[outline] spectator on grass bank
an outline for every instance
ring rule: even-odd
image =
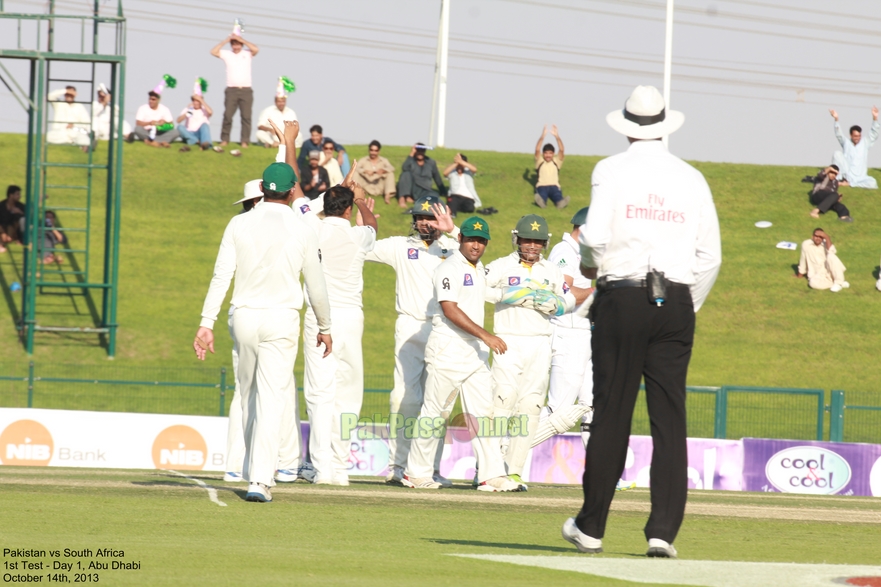
[[[179,151],[184,152],[190,151],[190,145],[199,144],[202,150],[210,149],[212,145],[209,121],[214,112],[203,98],[201,83],[197,80],[190,103],[182,110],[180,115],[177,119],[177,129],[186,144]]]
[[[75,86],[66,86],[65,88],[55,90],[49,93],[47,98],[53,112],[53,121],[49,125],[45,140],[50,144],[65,145],[79,145],[83,151],[88,151],[90,143],[90,117],[83,105],[75,102],[77,94]]]
[[[475,188],[473,177],[477,170],[476,166],[468,162],[467,156],[457,153],[454,158],[454,162],[445,168],[443,175],[449,180],[449,189],[448,204],[454,219],[459,211],[470,213],[475,211],[475,207],[480,207],[481,203]]]
[[[322,147],[319,163],[327,172],[329,180],[329,186],[336,186],[343,182],[343,175],[336,154],[334,141],[325,138]]]
[[[319,164],[321,155],[319,151],[313,151],[309,154],[307,167],[301,168],[301,189],[306,196],[311,200],[315,199],[330,187],[330,180],[326,169]]]
[[[55,262],[59,264],[63,263],[63,257],[54,251],[60,244],[63,248],[67,248],[68,242],[64,233],[58,229],[58,222],[55,213],[50,210],[46,210],[44,218],[43,263],[50,263]]]
[[[22,244],[22,237],[24,230],[25,206],[21,202],[21,190],[20,186],[14,185],[9,185],[6,194],[6,199],[0,205],[0,254],[7,251],[5,245],[11,243]]]
[[[251,72],[252,60],[259,52],[259,48],[236,34],[231,34],[212,49],[210,54],[223,60],[226,66],[225,108],[223,117],[220,146],[226,146],[229,141],[233,118],[237,110],[240,112],[241,128],[240,144],[242,148],[247,148],[250,140],[253,99],[252,80]],[[226,43],[230,44],[230,50],[223,49]]]
[[[416,143],[411,149],[410,154],[402,166],[402,172],[398,181],[397,190],[400,208],[409,208],[415,200],[429,196],[439,197],[448,193],[442,177],[434,160],[426,156],[426,150],[431,148],[421,143]],[[432,190],[432,181],[436,184],[437,190]]]
[[[834,121],[834,130],[837,139],[843,150],[833,153],[833,163],[838,166],[840,173],[839,183],[856,188],[877,189],[878,185],[876,179],[868,175],[868,149],[872,147],[878,137],[881,126],[878,119],[879,111],[877,107],[873,106],[872,111],[873,120],[868,139],[862,138],[862,128],[857,125],[851,126],[849,130],[850,140],[846,140],[840,127],[838,113],[833,109],[829,109]]]
[[[110,131],[112,100],[112,95],[103,83],[99,83],[97,91],[97,98],[92,104],[92,128],[95,140],[108,140],[110,137]],[[131,125],[126,121],[122,121],[124,138],[132,132]],[[115,111],[115,124],[120,124],[119,109],[117,104]],[[118,126],[114,131],[118,133]]]
[[[372,140],[369,145],[369,157],[357,160],[356,168],[357,183],[362,186],[365,192],[372,196],[381,196],[386,204],[390,203],[391,199],[396,196],[396,189],[394,173],[395,169],[388,160],[379,155],[382,147],[378,140]]]
[[[287,106],[287,97],[282,82],[279,82],[274,102],[274,105],[267,107],[261,111],[258,120],[258,129],[256,133],[257,142],[262,144],[267,148],[279,146],[279,141],[274,131],[270,125],[270,119],[279,128],[284,128],[284,121],[296,121],[297,117],[296,112]],[[296,144],[297,148],[301,147],[303,143],[303,137],[301,132],[296,139]]]
[[[180,133],[174,126],[174,119],[168,107],[160,103],[161,97],[162,83],[148,93],[148,103],[139,107],[136,114],[136,125],[134,131],[127,137],[127,141],[141,140],[148,146],[168,148],[171,142],[180,137]]]
[[[838,192],[839,183],[837,179],[839,169],[837,165],[831,165],[818,173],[813,179],[813,186],[810,198],[811,203],[816,206],[809,214],[816,219],[831,209],[837,213],[840,220],[847,222],[853,222],[848,209],[841,201],[842,197]]]
[[[845,280],[844,275],[846,268],[837,256],[836,247],[832,244],[831,237],[821,228],[816,228],[813,233],[812,238],[803,242],[796,278],[807,277],[810,289],[828,289],[833,292],[838,292],[849,287],[849,283]]]
[[[555,154],[554,144],[548,143],[542,144],[546,137],[548,132],[547,126],[544,127],[535,149],[535,163],[537,176],[536,189],[534,196],[535,203],[541,208],[545,208],[549,199],[559,209],[565,208],[571,199],[562,195],[559,178],[559,171],[563,164],[564,158],[564,145],[558,133],[557,126],[552,124],[550,133],[555,138],[560,152]]]
[[[312,152],[317,152],[322,153],[326,141],[333,142],[335,154],[343,176],[347,175],[350,168],[347,153],[342,145],[323,135],[323,128],[317,124],[310,127],[310,140],[304,141],[299,151],[299,155],[297,161],[299,168],[303,169],[307,166],[309,158]]]

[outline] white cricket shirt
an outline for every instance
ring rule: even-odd
[[[449,235],[441,235],[439,239],[428,245],[417,236],[409,237],[400,236],[390,237],[377,241],[372,252],[367,254],[365,261],[383,263],[392,267],[396,273],[396,310],[398,314],[404,314],[418,320],[428,320],[439,312],[434,289],[433,276],[438,266],[458,251],[459,244],[457,240],[458,227]]]
[[[578,288],[585,289],[592,287],[592,281],[583,276],[580,267],[581,263],[580,244],[568,233],[564,233],[561,242],[554,246],[550,252],[548,260],[559,268],[564,275],[573,278],[573,285]],[[561,317],[553,316],[550,320],[552,325],[570,328],[590,330],[590,321],[574,312],[568,312]]]
[[[571,312],[575,305],[575,296],[571,294],[560,270],[546,259],[541,259],[530,267],[521,263],[519,253],[513,251],[511,254],[493,261],[486,266],[487,301],[495,303],[494,324],[494,333],[498,335],[537,336],[549,336],[552,332],[549,316],[534,309],[521,306],[515,306],[499,302],[502,288],[512,286],[525,286],[528,279],[543,284],[545,288],[566,299],[566,311]]]
[[[480,261],[474,266],[456,249],[450,257],[439,265],[434,273],[433,280],[435,293],[438,304],[444,301],[456,302],[459,308],[478,326],[483,327],[484,323],[486,281],[484,266]],[[469,340],[477,340],[474,336],[463,331],[448,320],[440,309],[433,319],[433,331],[437,333]]]
[[[222,239],[212,278],[203,308],[201,326],[213,329],[219,310],[233,277],[235,282],[231,303],[237,308],[266,309],[301,309],[304,299],[299,277],[302,271],[321,333],[330,333],[330,312],[324,276],[318,251],[318,236],[308,225],[300,220],[287,205],[268,202],[263,202],[248,213],[236,215],[228,224]]]
[[[670,281],[690,286],[695,311],[699,310],[715,281],[721,264],[721,248],[718,219],[709,186],[700,172],[669,152],[660,140],[636,141],[625,152],[600,161],[593,170],[591,204],[585,229],[580,234],[581,253],[585,265],[598,267],[598,277],[607,276],[611,279],[643,279],[650,269],[662,270]]]

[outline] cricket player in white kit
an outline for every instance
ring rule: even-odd
[[[295,394],[287,394],[285,398],[285,407],[282,422],[280,450],[275,480],[279,482],[293,482],[297,480],[301,457],[300,423]],[[236,379],[235,390],[229,406],[226,466],[223,480],[227,482],[239,482],[244,481],[242,474],[245,452],[244,432],[242,418],[241,392]],[[256,179],[245,183],[243,197],[232,205],[242,204],[241,214],[251,210],[262,201],[263,195],[260,185],[262,180]],[[233,373],[238,374],[238,350],[234,344],[232,350]],[[234,339],[232,328],[235,307],[231,305],[228,314],[228,327],[230,335]]]
[[[241,391],[246,450],[243,476],[249,483],[246,501],[271,502],[270,487],[274,482],[286,394],[296,393],[293,374],[299,328],[299,310],[303,303],[303,292],[298,279],[302,272],[320,328],[316,343],[325,345],[327,355],[332,349],[330,310],[315,232],[297,218],[290,207],[297,178],[292,167],[284,163],[273,163],[263,173],[264,202],[250,213],[238,215],[230,221],[224,233],[202,314],[202,321],[193,343],[198,359],[204,360],[207,350],[214,352],[213,326],[232,277],[236,277],[232,303],[235,307],[232,325],[234,340],[239,356],[237,383]]]
[[[472,438],[472,447],[480,464],[478,491],[523,491],[526,487],[506,477],[497,435],[493,437],[487,424],[493,418],[492,377],[488,365],[490,349],[500,356],[506,352],[506,342],[483,329],[486,287],[484,266],[480,262],[490,236],[487,221],[475,216],[462,223],[459,236],[460,248],[436,269],[433,280],[436,298],[441,311],[432,318],[432,330],[425,348],[427,377],[423,404],[419,414],[416,438],[412,442],[403,484],[409,488],[438,489],[443,485],[433,479],[433,462],[439,445],[443,440],[446,422],[461,390],[463,408]]]
[[[551,236],[545,218],[531,214],[521,217],[512,233],[515,252],[487,264],[486,280],[488,289],[487,301],[495,303],[494,332],[503,337],[508,347],[508,351],[494,358],[492,369],[494,388],[494,416],[510,418],[523,415],[527,416],[527,428],[512,434],[505,457],[508,475],[516,481],[521,481],[520,477],[539,422],[540,413],[545,402],[551,363],[551,340],[552,328],[548,317],[572,311],[588,294],[584,289],[571,291],[558,267],[542,257]],[[532,293],[532,299],[527,303],[516,305],[504,302],[500,294],[503,287],[521,287]]]
[[[447,209],[436,196],[428,195],[417,200],[411,208],[413,235],[390,237],[377,241],[373,251],[367,255],[366,260],[390,265],[396,271],[396,309],[398,316],[395,326],[395,360],[394,387],[390,395],[389,472],[386,481],[392,484],[401,484],[412,440],[404,434],[404,421],[416,417],[422,405],[425,376],[425,347],[432,328],[431,317],[439,311],[434,293],[433,276],[437,267],[458,249],[458,231]],[[436,466],[435,477],[448,487],[450,482],[441,478]]]
[[[341,436],[341,419],[344,414],[360,415],[364,385],[362,346],[364,322],[362,299],[364,258],[375,246],[377,226],[375,217],[362,189],[355,184],[352,189],[341,185],[333,187],[313,201],[303,198],[294,202],[293,210],[317,230],[333,325],[334,353],[324,357],[320,348],[309,343],[320,329],[310,302],[304,319],[305,395],[310,421],[310,455],[316,474],[313,482],[317,484],[349,485],[348,472],[350,452],[350,439]],[[352,208],[357,207],[360,225],[351,226]],[[326,218],[322,220],[317,216],[322,210]]]
[[[561,416],[575,403],[588,408],[593,406],[593,375],[591,359],[591,332],[589,319],[580,313],[571,312],[560,316],[551,317],[550,321],[553,328],[550,380],[547,405],[542,411],[541,418],[542,422],[554,414]],[[548,260],[560,269],[569,288],[593,292],[591,279],[582,275],[580,247],[578,240],[582,227],[587,221],[588,208],[584,207],[573,216],[570,223],[573,227],[571,233],[564,233],[561,242],[554,246],[550,253]],[[589,437],[589,425],[592,415],[592,410],[582,415],[581,434],[585,448]],[[567,425],[570,421],[567,417],[553,432],[560,433],[567,431],[571,425]],[[595,267],[589,274],[596,275]]]

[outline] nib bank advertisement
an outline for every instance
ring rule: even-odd
[[[224,472],[229,419],[220,417],[72,411],[19,408],[0,408],[0,465],[151,469]],[[688,438],[688,488],[823,495],[881,496],[881,445],[758,439],[727,440]],[[580,484],[584,465],[584,448],[579,434],[560,434],[531,450],[522,478],[533,483]],[[374,427],[352,435],[349,465],[351,475],[383,476],[387,473],[388,443]],[[459,434],[452,427],[444,439],[441,473],[449,478],[470,480],[474,474],[475,460],[468,434]],[[651,437],[631,436],[622,480],[635,483],[639,487],[649,487],[652,451]],[[303,455],[308,453],[308,423],[302,423]]]

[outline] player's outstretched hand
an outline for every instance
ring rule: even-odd
[[[332,338],[330,334],[321,334],[319,333],[317,337],[317,342],[316,347],[320,347],[323,343],[325,347],[325,351],[322,358],[326,358],[328,356],[332,353]]]
[[[340,185],[347,188],[351,189],[355,186],[354,177],[357,163],[357,159],[352,159],[350,170]]]
[[[830,109],[829,111],[834,120],[837,122],[839,119],[838,113],[834,109]]]
[[[432,211],[436,219],[427,223],[432,227],[446,233],[450,233],[456,228],[449,210],[445,205],[441,203],[432,205]]]
[[[483,342],[494,352],[497,354],[504,354],[507,350],[507,346],[505,342],[500,338],[491,334],[487,334],[487,335]]]
[[[214,339],[213,330],[205,327],[199,327],[193,342],[193,347],[196,353],[197,359],[204,361],[206,356],[206,351],[210,351],[214,355]]]

